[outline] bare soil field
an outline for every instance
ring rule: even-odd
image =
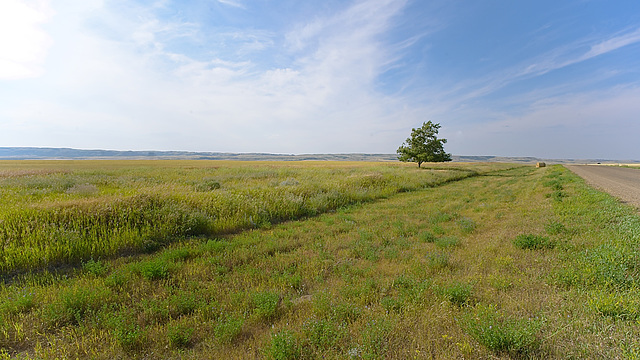
[[[618,198],[623,202],[631,204],[640,209],[640,170],[631,168],[596,165],[566,165],[567,168],[584,179],[589,184]]]

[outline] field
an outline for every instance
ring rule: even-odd
[[[0,358],[66,359],[70,358],[301,359],[602,358],[640,358],[640,219],[634,210],[595,190],[561,166],[542,168],[512,164],[478,163],[424,164],[420,170],[413,163],[157,161],[0,161]]]

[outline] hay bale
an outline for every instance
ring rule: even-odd
[[[536,167],[539,168],[546,167],[546,163],[544,162],[537,162]]]

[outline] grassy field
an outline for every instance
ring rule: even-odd
[[[84,162],[0,162],[0,232],[3,283],[0,287],[0,358],[54,358],[310,359],[593,358],[640,358],[640,281],[639,272],[640,218],[633,210],[586,186],[582,180],[558,165],[545,168],[504,164],[442,164],[424,168],[392,163],[263,163],[184,161]]]

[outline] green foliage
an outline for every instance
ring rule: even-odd
[[[602,291],[594,293],[589,300],[589,306],[595,310],[598,313],[604,316],[625,320],[637,320],[640,316],[640,296],[639,290],[635,289],[631,291],[619,292],[610,292]]]
[[[154,253],[167,245],[190,237],[220,235],[245,229],[263,227],[280,222],[331,211],[350,205],[381,198],[397,193],[420,189],[471,176],[472,172],[444,169],[438,172],[407,172],[399,165],[361,164],[346,167],[336,165],[319,167],[302,164],[288,167],[286,171],[274,170],[272,166],[238,163],[217,169],[215,179],[211,177],[211,170],[186,163],[176,162],[167,167],[134,165],[127,162],[112,162],[106,170],[99,165],[86,164],[90,170],[85,170],[78,164],[65,171],[38,170],[28,171],[29,176],[12,176],[0,178],[0,244],[0,273],[22,272],[60,264],[78,265],[87,259],[99,260],[123,254]],[[224,183],[224,191],[216,191],[220,183]]]
[[[521,249],[550,249],[555,247],[555,242],[551,240],[547,237],[538,235],[530,234],[521,234],[516,237],[513,241],[514,246]]]
[[[465,314],[461,321],[462,325],[467,333],[472,336],[475,340],[489,349],[497,353],[508,353],[514,355],[530,353],[536,350],[540,343],[537,335],[542,327],[543,322],[536,318],[519,318],[507,316],[496,309],[495,306],[477,305],[475,309]]]
[[[545,230],[547,234],[552,235],[557,235],[565,232],[566,230],[565,226],[562,223],[558,222],[552,222],[546,225],[545,226]]]
[[[108,271],[108,266],[103,262],[98,260],[98,262],[92,259],[82,264],[83,270],[96,276],[101,276],[105,275]]]
[[[446,236],[438,238],[434,241],[434,244],[438,247],[442,248],[446,248],[458,246],[460,242],[459,238],[458,238],[454,236]]]
[[[367,323],[363,332],[362,339],[362,359],[384,359],[389,346],[389,338],[392,331],[392,323],[385,319],[379,319],[377,320],[373,320]]]
[[[283,330],[276,333],[271,336],[271,341],[268,348],[266,348],[265,354],[266,358],[276,360],[291,360],[300,358],[302,354],[302,349],[295,336],[291,331]]]
[[[423,162],[442,162],[451,161],[451,154],[446,153],[443,147],[447,140],[437,138],[438,130],[442,125],[428,121],[419,128],[412,129],[411,135],[397,150],[399,160],[403,162],[417,162],[419,168]]]
[[[179,348],[185,348],[191,345],[193,334],[195,330],[192,326],[181,322],[177,322],[168,325],[167,331],[167,335],[169,342],[172,347]]]
[[[436,237],[432,232],[428,231],[423,231],[425,232],[421,232],[418,236],[420,240],[427,243],[431,243],[435,242],[436,238]]]
[[[144,278],[148,280],[156,280],[165,279],[169,277],[171,272],[172,267],[171,263],[164,259],[155,259],[138,263],[134,267],[134,271],[139,274]]]
[[[254,309],[254,313],[258,318],[263,319],[267,321],[271,321],[275,319],[278,313],[278,306],[280,302],[280,296],[278,293],[269,291],[259,292],[252,294],[252,302]]]
[[[303,325],[303,333],[305,337],[305,342],[304,346],[305,350],[315,353],[321,353],[326,350],[335,349],[342,339],[348,335],[348,330],[346,326],[342,325],[337,325],[336,322],[326,319],[313,319],[306,321]]]
[[[111,302],[112,293],[108,288],[93,285],[89,286],[76,286],[68,288],[62,291],[56,301],[46,306],[43,310],[42,315],[46,323],[52,326],[63,326],[69,324],[78,325],[88,315],[94,313]]]
[[[475,222],[471,219],[466,217],[464,217],[457,220],[457,223],[463,233],[467,234],[471,233],[475,230],[477,226]]]
[[[21,289],[19,292],[7,295],[4,299],[0,300],[0,318],[4,314],[17,314],[29,312],[35,305],[35,298],[34,293],[25,289]]]
[[[146,332],[142,330],[138,324],[134,322],[131,316],[126,316],[122,314],[119,314],[110,319],[110,324],[112,328],[112,332],[118,343],[125,351],[133,351],[139,349],[143,346],[146,336]]]
[[[460,306],[467,305],[471,300],[473,286],[470,284],[455,281],[450,284],[441,288],[440,290],[442,294],[446,297],[448,301],[455,305]]]
[[[243,318],[226,315],[228,316],[222,316],[216,324],[213,329],[214,335],[217,341],[223,344],[230,344],[242,333],[242,329],[244,324]]]

